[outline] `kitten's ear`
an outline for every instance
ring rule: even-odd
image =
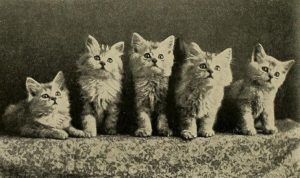
[[[112,45],[111,49],[117,52],[118,53],[120,54],[118,55],[123,55],[124,49],[124,42],[122,41],[117,43],[116,43],[113,45]]]
[[[286,72],[288,72],[294,64],[295,62],[295,60],[291,60],[283,62],[284,68]]]
[[[201,55],[199,56],[204,56],[205,54],[205,52],[201,49],[197,43],[193,42],[192,42],[189,47],[188,50],[188,56],[191,57]]]
[[[28,97],[29,101],[30,100],[35,96],[36,96],[41,89],[42,88],[41,84],[32,78],[31,77],[27,77],[26,82],[26,87],[28,94],[29,99]]]
[[[63,90],[65,85],[65,80],[64,75],[62,71],[59,71],[53,80],[53,83],[57,84],[61,90]]]
[[[263,60],[267,55],[263,47],[259,42],[253,49],[251,58],[251,62],[257,62]]]
[[[98,42],[93,36],[89,35],[88,36],[85,43],[86,45],[87,50],[91,53],[97,53],[98,50],[99,52],[100,46]]]
[[[137,52],[139,48],[145,44],[146,44],[147,41],[140,35],[137,33],[133,33],[131,43],[132,47],[133,47],[135,52]]]
[[[230,61],[231,63],[232,57],[232,48],[228,48],[226,49],[220,53],[218,54],[218,58],[219,57],[223,59],[227,59],[229,63]]]
[[[175,36],[172,35],[170,36],[161,42],[160,45],[161,45],[165,48],[169,50],[169,52],[172,52],[174,48],[175,42]]]

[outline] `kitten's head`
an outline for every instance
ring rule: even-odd
[[[123,66],[121,56],[123,55],[124,47],[124,42],[119,42],[111,46],[100,44],[98,42],[95,38],[90,35],[89,35],[86,41],[86,50],[85,54],[82,55],[77,64],[79,71],[86,73],[97,75],[99,77],[103,79],[110,79],[111,77],[115,78],[120,76],[120,75],[123,71]]]
[[[250,79],[265,87],[270,88],[277,88],[281,86],[284,81],[287,74],[290,69],[294,63],[296,61],[292,60],[291,60],[283,62],[278,60],[271,56],[267,55],[263,48],[261,44],[257,44],[254,48],[252,53],[251,60],[251,61],[248,68],[248,72],[247,74]]]
[[[196,43],[192,43],[188,48],[187,58],[183,66],[183,80],[191,80],[200,83],[202,87],[221,86],[225,86],[229,85],[232,81],[232,74],[230,66],[232,58],[232,49],[230,48],[226,49],[220,53],[212,53],[204,52]]]
[[[34,78],[27,77],[26,82],[26,87],[28,94],[28,100],[31,104],[31,109],[36,111],[51,110],[56,110],[67,111],[69,107],[68,92],[68,91],[65,85],[65,81],[64,77],[63,72],[60,71],[55,77],[52,82],[46,83],[40,83],[33,79]]]
[[[172,67],[174,62],[173,47],[174,49],[175,38],[174,36],[170,36],[161,42],[154,42],[146,40],[137,33],[133,33],[131,44],[132,48],[131,60],[132,68],[134,75],[143,75],[147,76],[148,75],[157,74],[163,76],[171,76]]]

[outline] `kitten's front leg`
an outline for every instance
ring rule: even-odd
[[[181,133],[180,133],[182,138],[189,140],[197,137],[197,126],[196,119],[195,117],[185,116],[183,117],[181,117],[180,120]]]
[[[151,121],[150,114],[149,110],[145,108],[140,108],[138,114],[138,123],[137,121],[138,128],[135,132],[135,136],[144,137],[151,136],[152,134],[152,126]]]
[[[106,119],[105,120],[104,126],[104,130],[106,134],[114,135],[117,134],[117,126],[119,110],[117,104],[112,104],[114,105],[110,105],[108,109],[108,115]]]
[[[87,135],[84,131],[74,128],[73,126],[68,126],[70,127],[66,128],[66,131],[71,135],[69,136],[80,137],[88,137],[88,133]]]
[[[173,133],[171,129],[169,127],[168,120],[166,114],[162,113],[160,115],[159,113],[157,120],[157,124],[158,134],[164,136],[171,136]]]
[[[275,125],[274,107],[274,105],[272,104],[268,104],[270,105],[266,105],[264,110],[262,114],[262,120],[263,132],[266,134],[273,134],[278,132],[278,130]]]
[[[31,137],[44,138],[50,138],[59,139],[63,140],[68,138],[68,133],[63,130],[52,128],[46,128],[48,129],[42,128],[33,128],[29,125],[25,125],[25,126],[21,128],[20,132],[21,136]]]
[[[242,104],[240,112],[241,116],[241,124],[240,122],[241,130],[242,134],[249,135],[256,135],[257,133],[256,128],[255,130],[254,119],[252,113],[252,111],[251,106],[243,105]]]
[[[213,128],[215,121],[217,113],[217,111],[212,111],[209,115],[202,118],[201,118],[198,130],[198,135],[204,137],[210,137],[215,135],[215,133],[213,129]]]
[[[95,112],[92,106],[94,104],[92,103],[87,103],[89,102],[85,103],[83,111],[82,120],[83,131],[85,132],[87,137],[96,137],[97,133],[97,119],[95,117]]]

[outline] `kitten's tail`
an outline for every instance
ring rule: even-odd
[[[6,130],[10,128],[10,127],[14,125],[14,123],[17,123],[17,113],[20,108],[21,107],[17,107],[19,106],[17,105],[11,104],[13,105],[10,105],[6,108],[1,120],[1,124],[4,129]]]

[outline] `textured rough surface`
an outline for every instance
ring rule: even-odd
[[[34,176],[38,177],[51,175],[61,177],[61,176],[76,177],[80,176],[84,177],[95,176],[108,177],[110,176],[155,177],[197,176],[206,177],[283,177],[287,176],[300,177],[300,124],[290,120],[278,121],[279,133],[275,135],[265,135],[249,136],[222,134],[218,134],[214,137],[210,138],[198,138],[191,141],[184,141],[178,138],[163,138],[159,137],[141,138],[125,136],[99,136],[95,138],[87,139],[79,139],[71,138],[65,141],[49,139],[40,139],[22,138],[4,135],[0,137],[0,176]]]

